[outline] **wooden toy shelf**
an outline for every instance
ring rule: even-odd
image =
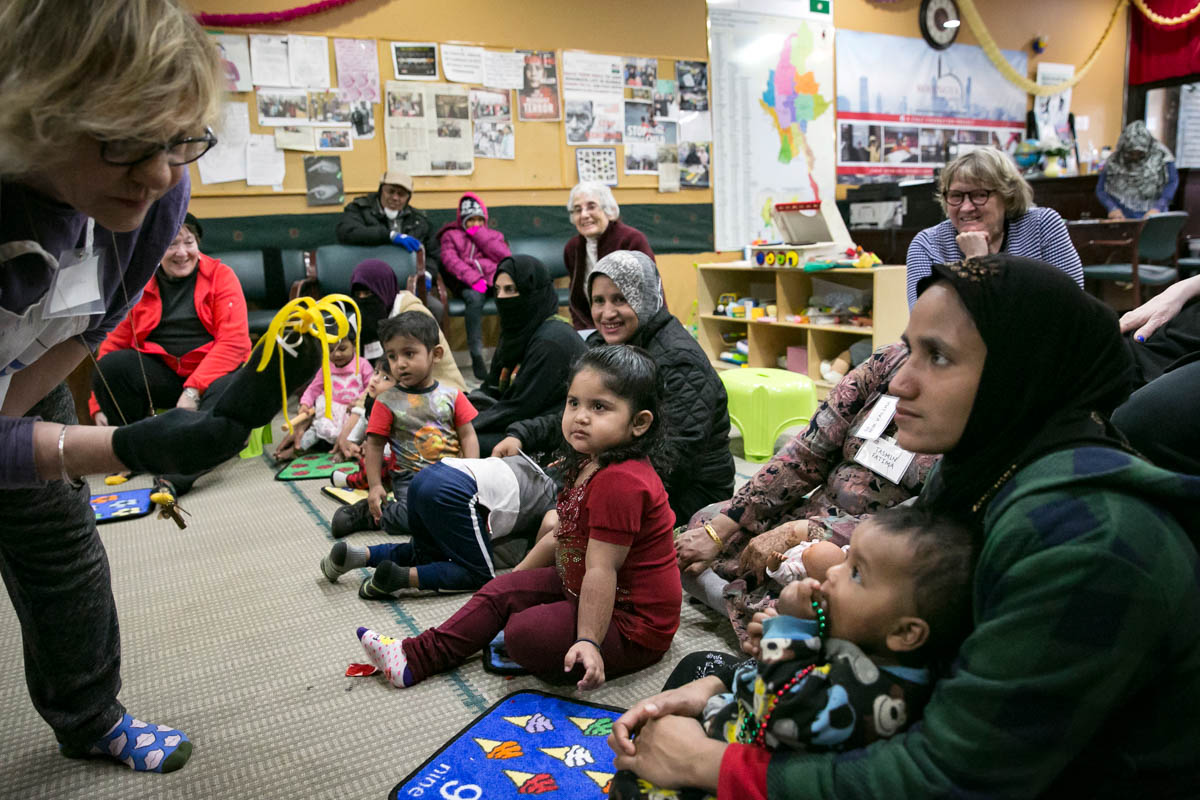
[[[746,261],[698,264],[698,331],[700,344],[718,370],[735,366],[718,360],[721,351],[731,348],[722,342],[721,332],[746,331],[749,346],[748,367],[777,367],[779,356],[786,356],[788,346],[806,347],[808,375],[814,380],[822,399],[832,386],[820,378],[819,361],[834,358],[858,339],[870,339],[873,349],[899,340],[908,318],[904,266],[881,265],[868,269],[842,268],[811,272],[785,266],[753,267]],[[802,313],[813,291],[813,278],[872,292],[872,326],[809,324],[784,321],[787,316]],[[719,296],[727,292],[747,297],[763,290],[771,284],[777,308],[777,321],[748,320],[717,315],[715,310]]]

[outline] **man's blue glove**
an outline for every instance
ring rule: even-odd
[[[390,239],[392,243],[405,249],[410,252],[417,252],[422,246],[420,240],[412,236],[398,232],[391,232]]]

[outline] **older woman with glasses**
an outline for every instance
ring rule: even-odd
[[[570,281],[570,297],[569,301],[571,321],[576,330],[593,329],[591,301],[588,295],[587,276],[599,260],[608,254],[621,250],[641,251],[654,260],[654,254],[645,235],[640,230],[619,221],[620,210],[609,186],[598,182],[584,180],[571,189],[567,206],[572,223],[579,233],[570,239],[564,247],[564,262]]]
[[[120,703],[120,638],[107,557],[97,531],[84,475],[128,469],[159,473],[189,472],[213,466],[242,448],[251,428],[268,421],[277,408],[279,383],[267,387],[263,373],[240,369],[230,392],[239,403],[207,413],[178,409],[120,428],[77,425],[71,394],[61,381],[117,326],[154,275],[184,220],[190,189],[186,164],[202,156],[216,141],[207,125],[217,116],[224,77],[216,48],[178,0],[93,0],[82,14],[77,0],[6,0],[0,7],[0,209],[0,541],[0,571],[22,629],[26,681],[34,707],[54,731],[62,755],[72,758],[107,757],[138,771],[170,772],[186,763],[193,745],[180,730],[135,719]],[[308,345],[292,372],[316,369]]]
[[[910,308],[916,300],[918,282],[932,272],[932,265],[1003,252],[1012,255],[1040,259],[1062,270],[1082,288],[1084,279],[1080,257],[1071,241],[1064,221],[1053,209],[1033,206],[1032,189],[1020,174],[1011,158],[995,148],[981,148],[954,159],[940,172],[936,196],[949,219],[916,234],[907,252],[907,298]]]

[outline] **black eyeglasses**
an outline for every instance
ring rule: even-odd
[[[986,204],[990,196],[995,190],[989,190],[979,189],[966,192],[960,191],[948,191],[943,194],[944,200],[948,206],[955,207],[961,206],[965,199],[969,198],[973,206],[979,207]]]
[[[100,153],[102,160],[111,165],[118,166],[133,166],[155,157],[161,152],[166,152],[168,165],[179,166],[194,162],[216,145],[218,140],[211,128],[206,128],[203,136],[179,138],[164,144],[148,142],[143,140],[110,140],[101,142]]]

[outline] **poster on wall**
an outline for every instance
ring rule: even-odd
[[[932,177],[934,170],[958,155],[979,147],[994,146],[1013,153],[1025,130],[1026,95],[998,72],[980,47],[960,44],[942,52],[930,49],[923,39],[839,30],[837,52],[837,181],[843,183],[891,182],[904,179]],[[1020,51],[1000,51],[1019,74],[1027,73],[1027,56]]]
[[[1200,82],[1181,85],[1179,97],[1180,102],[1176,144],[1176,160],[1178,168],[1193,168],[1200,167]]]
[[[231,92],[245,92],[253,90],[248,40],[245,34],[210,34],[219,51],[226,81],[225,90]]]
[[[350,114],[350,118],[354,139],[373,139],[375,135],[374,106],[370,101],[361,100],[352,102]]]
[[[590,181],[599,182],[609,186],[614,186],[618,185],[616,148],[607,148],[581,147],[576,150],[576,163],[579,182]]]
[[[265,127],[284,125],[305,125],[310,123],[308,108],[308,93],[302,89],[280,88],[259,88],[256,93],[259,125]]]
[[[563,88],[565,92],[596,94],[613,94],[623,97],[623,69],[624,61],[622,57],[567,50],[563,55]]]
[[[376,40],[370,39],[354,39],[336,38],[334,42],[335,56],[339,88],[346,93],[352,101],[366,101],[377,104],[380,100],[380,88],[379,69]]]
[[[708,69],[706,61],[675,61],[676,78],[680,101],[680,109],[686,111],[707,111],[709,107],[708,102]]]
[[[352,104],[348,96],[339,90],[330,90],[317,92],[309,92],[308,104],[310,120],[313,124],[327,126],[342,125],[349,126],[351,122]]]
[[[467,87],[450,84],[407,84],[388,81],[385,93],[386,115],[384,125],[387,169],[399,169],[413,175],[470,174],[474,168],[474,153],[472,129],[469,111],[469,95]]]
[[[250,135],[248,103],[226,103],[222,105],[221,134],[216,145],[199,159],[197,166],[202,183],[209,184],[246,179],[246,145]]]
[[[484,51],[483,47],[442,44],[441,49],[443,71],[447,80],[455,82],[482,84],[485,78],[484,63]]]
[[[710,39],[712,98],[712,165],[692,165],[691,186],[699,186],[707,177],[714,189],[715,247],[719,250],[740,249],[754,240],[777,241],[783,238],[772,222],[770,212],[774,203],[796,201],[835,202],[835,165],[833,49],[834,29],[828,3],[819,11],[808,11],[809,4],[790,4],[799,10],[791,17],[713,5],[709,7]],[[693,93],[687,105],[699,105],[701,75],[687,68],[677,71],[681,101]],[[684,73],[692,72],[690,85]],[[705,158],[698,150],[695,159]]]
[[[624,81],[626,87],[652,88],[656,85],[657,77],[657,58],[640,58],[626,57],[624,67]]]
[[[1036,139],[1047,140],[1052,132],[1055,138],[1069,146],[1074,143],[1074,137],[1071,132],[1069,119],[1072,90],[1068,88],[1063,91],[1050,96],[1038,96],[1034,98],[1034,116],[1037,128]],[[1074,65],[1048,62],[1038,62],[1035,82],[1041,86],[1054,86],[1069,80],[1074,74]]]
[[[343,175],[340,156],[304,156],[303,161],[305,170],[307,206],[340,205],[344,203]]]
[[[396,80],[426,80],[437,79],[437,43],[390,42],[395,75]]]
[[[292,85],[288,59],[288,36],[251,34],[249,44],[253,85],[258,86],[277,86],[284,87]]]
[[[698,189],[710,187],[710,163],[711,159],[710,142],[686,142],[679,145],[680,184],[684,188]]]
[[[557,59],[554,51],[539,51],[517,50],[523,57],[523,81],[518,93],[518,121],[557,121],[561,119],[561,108],[558,87]]]
[[[621,144],[623,140],[624,113],[623,108],[623,97],[619,95],[565,92],[564,97],[566,141],[568,145],[599,144]]]
[[[276,147],[281,150],[314,151],[316,147],[313,134],[313,128],[308,126],[280,126],[273,129]]]
[[[470,89],[470,112],[474,130],[474,153],[477,158],[515,159],[515,142],[511,106],[511,92],[474,89]]]
[[[323,36],[309,36],[293,34],[288,37],[290,85],[298,87],[327,88],[331,87],[331,80],[327,38]]]

